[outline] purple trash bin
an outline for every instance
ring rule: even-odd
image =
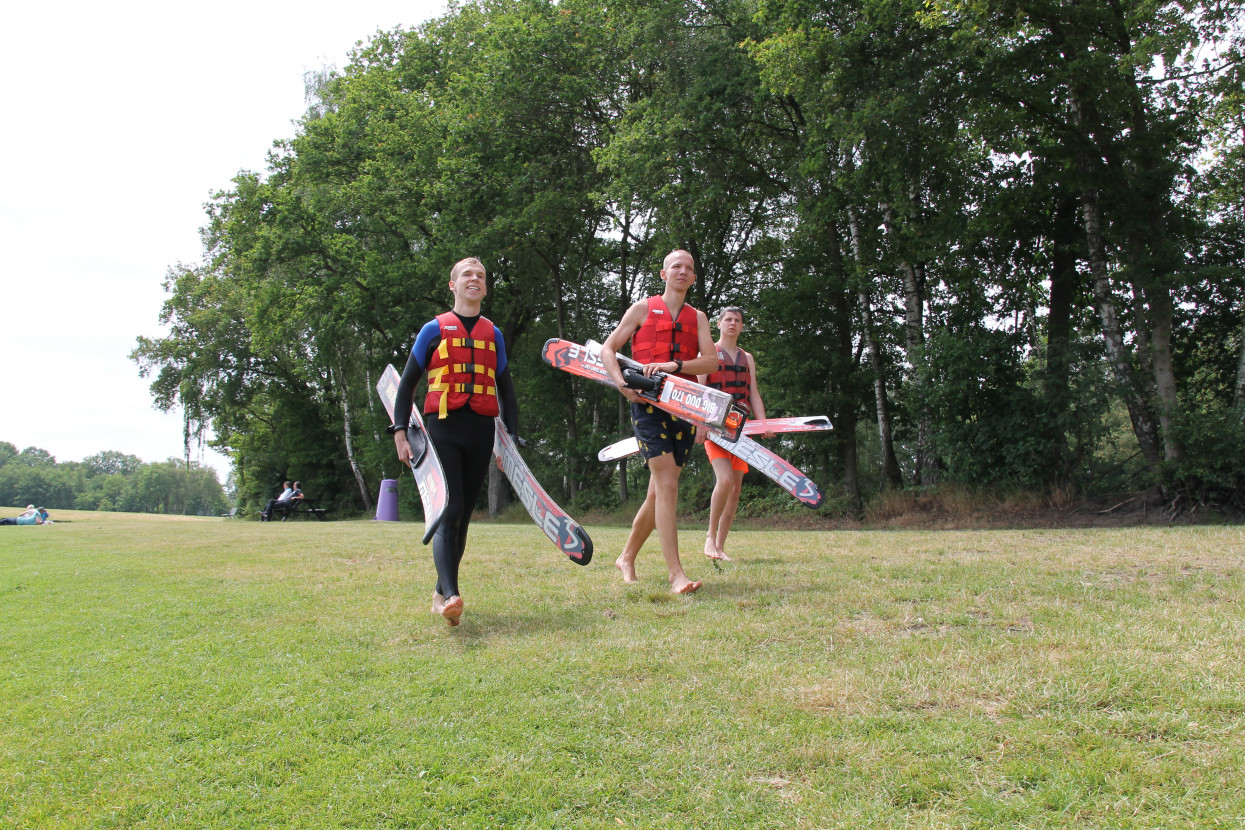
[[[381,483],[375,517],[376,521],[399,521],[398,502],[398,492],[397,481],[392,479],[384,479]]]

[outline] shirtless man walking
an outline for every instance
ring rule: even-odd
[[[630,403],[634,432],[651,475],[645,500],[634,517],[630,534],[616,563],[626,583],[637,582],[635,561],[641,547],[656,528],[672,591],[677,594],[694,593],[703,583],[689,579],[682,568],[678,547],[677,520],[679,476],[695,443],[696,427],[649,404],[636,391],[626,388],[617,358],[618,351],[630,342],[633,359],[642,364],[645,377],[659,371],[694,380],[698,374],[709,374],[719,367],[707,315],[686,304],[686,296],[696,278],[693,256],[685,250],[675,250],[666,256],[660,274],[665,286],[663,293],[632,304],[603,345],[600,356],[605,367]]]

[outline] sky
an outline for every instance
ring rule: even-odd
[[[295,135],[294,121],[305,112],[304,74],[327,66],[346,67],[351,49],[379,31],[412,27],[445,13],[445,3],[432,0],[221,0],[211,3],[27,0],[9,5],[0,20],[0,74],[6,86],[0,140],[0,441],[47,450],[61,463],[116,450],[154,463],[184,456],[182,411],[155,410],[149,386],[129,357],[138,336],[159,337],[164,278],[171,265],[199,263],[205,203],[241,170],[263,171],[273,142]],[[214,467],[224,483],[229,461],[209,448],[193,447],[191,459]]]

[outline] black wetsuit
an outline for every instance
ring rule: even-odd
[[[494,442],[493,417],[477,413],[468,406],[448,410],[446,418],[438,418],[435,413],[424,415],[427,431],[445,472],[448,504],[432,541],[434,563],[438,576],[436,592],[446,598],[459,595],[458,576],[472,512],[487,478]],[[429,346],[418,356],[413,349],[402,374],[394,407],[394,424],[408,424],[415,389],[440,341],[440,336],[431,339]],[[517,435],[517,402],[507,362],[497,373],[496,384],[501,416],[508,432]],[[471,331],[479,318],[458,316],[466,331]],[[498,331],[497,342],[504,349]]]

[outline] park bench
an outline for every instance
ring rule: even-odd
[[[319,507],[314,499],[301,498],[284,502],[278,502],[274,505],[271,518],[275,518],[277,514],[281,514],[281,521],[285,521],[292,516],[295,517],[302,516],[306,517],[313,516],[318,520],[322,521],[326,520],[326,513],[331,512],[331,508]]]

